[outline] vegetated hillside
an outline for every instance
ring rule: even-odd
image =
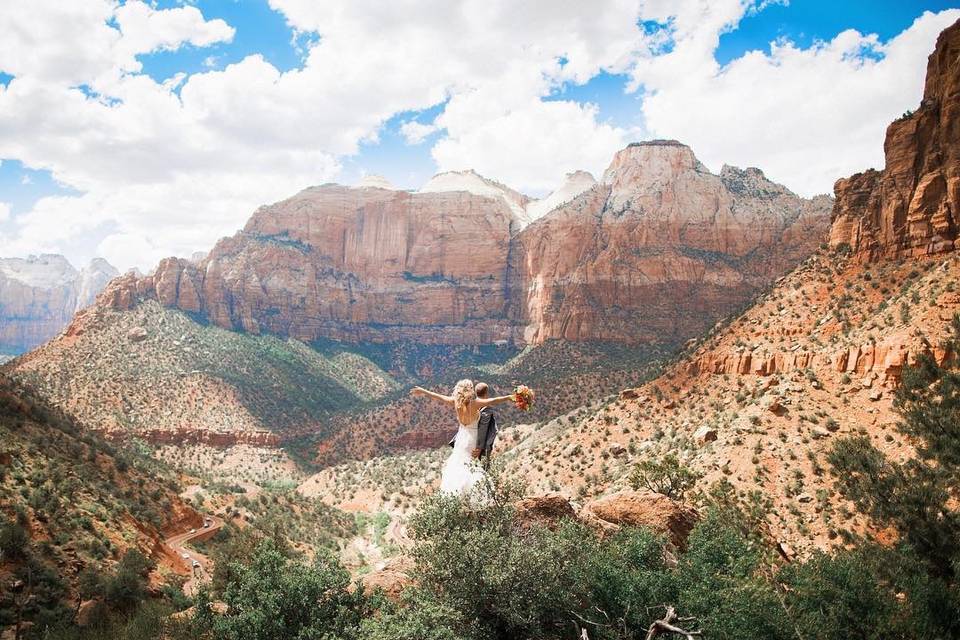
[[[448,394],[456,380],[464,377],[490,384],[494,395],[509,394],[516,384],[523,383],[534,388],[538,399],[532,411],[523,414],[507,404],[498,408],[499,422],[504,425],[549,419],[617,391],[625,386],[635,385],[656,375],[665,359],[675,351],[670,347],[658,345],[634,346],[605,343],[552,340],[540,345],[530,346],[503,362],[463,359],[459,365],[441,358],[423,358],[429,376],[419,382]],[[456,430],[456,424],[448,407],[427,400],[408,397],[405,389],[375,403],[333,416],[322,437],[309,434],[291,446],[300,456],[324,467],[352,459],[362,459],[406,449],[432,448],[444,444]]]
[[[50,624],[71,619],[78,602],[81,576],[91,572],[105,576],[130,549],[159,564],[162,573],[169,573],[180,564],[168,556],[162,543],[164,536],[202,524],[201,516],[177,496],[177,481],[149,458],[131,451],[119,451],[93,434],[84,432],[77,424],[7,377],[0,376],[0,567],[0,629],[13,623],[17,607],[23,605],[23,619]]]
[[[238,443],[276,445],[278,435],[309,425],[318,425],[332,413],[388,393],[398,386],[394,379],[369,360],[348,351],[321,353],[293,339],[248,335],[198,323],[185,314],[148,300],[131,311],[118,312],[96,307],[81,313],[64,335],[12,363],[12,375],[28,383],[89,428],[141,436],[156,442],[195,442],[225,445]]]
[[[844,252],[822,251],[804,262],[743,314],[720,326],[652,381],[553,419],[504,429],[494,455],[510,475],[524,479],[531,495],[555,492],[579,501],[625,488],[636,464],[675,455],[683,465],[704,476],[698,487],[727,478],[745,497],[756,491],[771,510],[770,532],[799,551],[841,543],[848,530],[864,530],[867,521],[836,495],[826,456],[836,438],[863,433],[894,459],[910,455],[911,447],[895,429],[898,418],[891,408],[892,393],[903,365],[927,350],[942,360],[953,314],[960,311],[960,256],[906,262],[892,261],[863,267]],[[442,457],[413,453],[330,467],[302,483],[301,490],[343,508],[406,508],[436,482]]]

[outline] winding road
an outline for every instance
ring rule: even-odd
[[[180,562],[187,570],[190,576],[183,586],[184,593],[189,596],[195,596],[198,586],[210,581],[212,574],[212,561],[204,555],[192,549],[187,549],[184,545],[209,539],[224,525],[223,520],[215,516],[206,515],[204,521],[209,522],[209,526],[200,527],[168,538],[165,543],[172,551]]]

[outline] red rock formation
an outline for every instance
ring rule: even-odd
[[[584,512],[604,522],[618,526],[647,527],[667,535],[672,543],[678,548],[683,549],[686,545],[686,540],[699,518],[697,511],[691,507],[680,504],[663,495],[654,493],[642,493],[626,490],[597,499],[584,507]]]
[[[670,140],[634,144],[617,153],[601,183],[525,229],[519,236],[518,271],[524,278],[525,342],[538,343],[555,338],[571,340],[607,340],[627,342],[677,341],[705,331],[721,316],[746,303],[757,290],[771,283],[816,248],[826,232],[829,198],[802,199],[766,179],[759,170],[725,167],[719,176],[711,174],[685,145]]]
[[[224,327],[255,333],[268,332],[309,341],[320,338],[372,342],[415,341],[440,344],[539,343],[552,338],[632,342],[667,341],[691,336],[738,306],[814,249],[826,229],[829,198],[803,200],[765,178],[759,170],[724,168],[719,177],[708,172],[684,144],[660,141],[633,145],[617,154],[602,181],[522,230],[524,201],[520,195],[472,174],[453,175],[453,187],[468,179],[484,188],[479,192],[436,190],[414,193],[378,188],[314,187],[282,202],[258,210],[241,233],[219,242],[200,262],[172,258],[163,260],[151,276],[118,278],[100,300],[113,309],[127,309],[150,297]]]
[[[281,439],[278,435],[267,431],[213,431],[202,428],[180,428],[176,429],[146,429],[137,432],[137,437],[152,444],[182,446],[200,444],[221,448],[237,445],[246,445],[258,447],[276,447],[280,445]],[[130,435],[127,431],[118,430],[101,432],[105,438],[123,441],[129,439]]]
[[[767,376],[807,369],[815,371],[833,371],[861,376],[874,373],[880,375],[884,383],[897,384],[904,365],[916,364],[921,354],[932,355],[941,365],[950,354],[942,348],[934,348],[920,340],[912,340],[898,334],[876,344],[872,342],[843,349],[830,353],[813,353],[804,350],[780,352],[772,352],[768,350],[750,350],[741,348],[731,351],[711,350],[690,361],[686,368],[689,375],[702,373],[722,375],[748,375]],[[636,397],[637,390],[627,390]]]
[[[886,163],[883,171],[870,170],[838,181],[835,186],[836,200],[830,239],[832,246],[849,245],[858,259],[866,262],[888,257],[929,255],[955,250],[960,212],[960,21],[940,33],[934,52],[929,57],[923,98],[917,110],[895,121],[888,127],[884,147]]]
[[[259,209],[239,234],[220,241],[201,263],[172,258],[164,260],[150,277],[118,279],[103,295],[102,302],[116,309],[128,309],[145,297],[199,315],[220,326],[254,333],[269,332],[310,341],[322,337],[353,341],[382,342],[404,340],[467,344],[488,343],[512,338],[512,323],[506,313],[509,293],[507,269],[511,230],[515,228],[514,213],[502,199],[461,192],[412,193],[375,188],[312,187],[285,201]]]

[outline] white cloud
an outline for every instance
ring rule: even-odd
[[[538,195],[544,194],[558,187],[558,175],[584,168],[598,176],[606,168],[615,152],[625,144],[625,131],[608,125],[597,123],[597,107],[568,101],[542,101],[533,98],[528,104],[520,106],[503,115],[467,125],[449,123],[452,118],[442,118],[451,134],[433,147],[433,156],[442,170],[458,170],[472,168],[484,176],[509,176],[511,185],[521,184],[529,191]]]
[[[804,50],[780,42],[770,54],[753,52],[722,68],[712,58],[721,34],[758,5],[753,0],[609,0],[588,4],[572,0],[515,3],[504,0],[476,0],[385,3],[373,0],[269,0],[305,42],[303,66],[282,73],[260,55],[191,75],[176,74],[162,84],[140,73],[139,54],[231,40],[235,31],[221,20],[206,20],[194,6],[160,10],[138,1],[119,4],[109,0],[8,0],[0,5],[0,70],[15,77],[0,93],[0,157],[20,159],[28,169],[49,169],[56,180],[79,191],[82,195],[49,197],[9,222],[15,236],[0,238],[0,256],[75,246],[79,237],[120,267],[151,268],[159,257],[208,249],[216,239],[242,226],[256,206],[337,177],[342,159],[358,153],[361,143],[375,141],[384,122],[398,114],[444,105],[432,123],[410,118],[400,129],[410,145],[433,139],[432,154],[441,169],[471,168],[516,188],[545,192],[559,184],[567,171],[582,168],[600,174],[615,149],[639,134],[605,123],[594,105],[545,98],[566,82],[584,83],[601,71],[630,74],[633,88],[645,87],[643,114],[649,132],[688,141],[706,162],[762,166],[772,176],[803,192],[826,190],[835,178],[875,162],[887,120],[917,103],[923,64],[938,31],[956,16],[928,16],[885,45],[855,33],[840,34],[834,41]],[[637,25],[641,19],[669,25],[651,34]],[[863,46],[883,59],[862,58]],[[80,263],[90,255],[70,256]]]
[[[403,123],[400,128],[401,133],[409,144],[415,145],[423,142],[425,138],[437,131],[438,127],[434,124],[423,124],[416,121],[409,121]]]
[[[11,213],[11,206],[9,203],[0,201],[0,223],[4,222],[10,219]]]
[[[699,33],[679,32],[673,54],[657,58],[634,69],[635,79],[653,93],[644,99],[642,108],[649,131],[654,135],[679,139],[689,144],[706,164],[716,169],[723,163],[760,167],[772,178],[805,195],[832,191],[834,180],[871,167],[883,168],[883,136],[890,121],[920,103],[926,62],[939,32],[960,17],[960,9],[924,14],[903,32],[886,43],[853,30],[844,31],[831,40],[802,49],[786,40],[773,44],[770,53],[752,51],[721,68],[712,62],[712,48],[698,45]]]
[[[114,16],[122,34],[122,42],[125,48],[133,54],[161,50],[174,50],[187,43],[200,47],[232,40],[236,31],[221,19],[206,21],[197,7],[185,6],[161,11],[155,10],[142,1],[129,1],[115,10]]]

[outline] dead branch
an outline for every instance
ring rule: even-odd
[[[702,631],[688,631],[673,624],[674,622],[688,620],[692,620],[692,618],[678,618],[674,607],[671,605],[666,607],[665,615],[660,619],[653,622],[648,629],[646,640],[650,640],[664,633],[671,633],[680,635],[690,640],[702,635]]]

